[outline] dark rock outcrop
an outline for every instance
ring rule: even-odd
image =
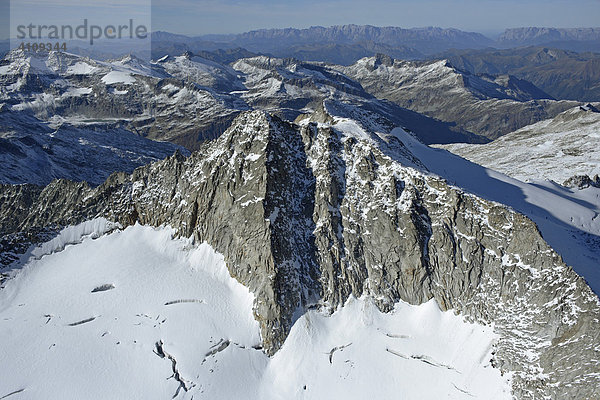
[[[562,184],[563,186],[568,187],[580,189],[584,189],[591,186],[593,187],[600,188],[600,176],[596,174],[593,178],[587,175],[577,175],[565,180]]]

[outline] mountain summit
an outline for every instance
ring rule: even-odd
[[[511,376],[512,395],[522,398],[553,397],[587,397],[598,395],[597,377],[600,304],[595,294],[544,240],[533,221],[500,204],[468,194],[429,172],[431,161],[415,139],[400,129],[391,130],[381,117],[341,103],[324,103],[322,110],[291,124],[261,111],[243,112],[220,138],[206,144],[187,159],[178,155],[136,170],[132,175],[115,174],[95,190],[84,185],[58,180],[45,188],[2,186],[0,214],[6,244],[19,237],[34,241],[38,232],[49,227],[77,224],[101,216],[123,227],[137,223],[155,226],[171,225],[179,237],[192,237],[195,243],[207,243],[222,255],[231,275],[255,295],[253,314],[259,325],[265,353],[275,356],[284,350],[293,325],[309,309],[337,310],[352,297],[369,297],[381,311],[390,312],[398,301],[417,305],[434,299],[442,310],[451,309],[481,324],[491,324],[499,338],[494,346],[490,365]],[[155,351],[168,357],[167,351],[161,341]],[[180,355],[173,363],[174,372],[183,361]]]

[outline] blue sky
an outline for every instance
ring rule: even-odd
[[[76,24],[87,18],[97,24],[117,24],[132,17],[145,23],[152,12],[152,29],[194,35],[213,33],[237,33],[259,28],[306,27],[313,25],[327,26],[350,23],[383,26],[420,27],[429,26],[452,27],[491,34],[509,27],[531,26],[582,27],[600,26],[600,0],[580,0],[576,1],[552,0],[423,0],[419,1],[365,0],[294,0],[286,1],[264,0],[252,1],[242,0],[22,0],[11,0],[11,26],[16,20],[44,24]]]
[[[488,32],[500,31],[508,27],[533,26],[554,26],[559,27],[600,26],[600,0],[518,0],[424,0],[418,1],[366,0],[303,0],[279,1],[269,0],[247,1],[243,0],[231,1],[153,0],[153,29],[175,31],[188,34],[244,32],[248,30],[269,27],[307,27],[313,25],[326,26],[351,23],[384,26],[418,27],[427,26],[455,27],[461,29]]]

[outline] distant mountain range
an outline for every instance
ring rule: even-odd
[[[520,46],[543,45],[556,47],[570,50],[589,51],[600,51],[600,28],[573,28],[569,29],[529,27],[508,29],[499,37],[498,42],[501,46],[507,46],[509,47]]]
[[[451,49],[477,49],[496,48],[500,49],[530,46],[544,46],[579,52],[600,52],[600,28],[552,28],[528,27],[507,29],[495,40],[477,32],[468,32],[452,28],[428,27],[419,28],[383,27],[350,24],[327,27],[315,26],[308,28],[263,29],[237,34],[213,34],[197,36],[189,36],[161,31],[152,32],[152,55],[148,54],[149,48],[134,48],[136,44],[126,40],[116,43],[110,40],[99,41],[92,46],[82,41],[72,41],[69,51],[99,59],[115,58],[130,53],[139,57],[156,59],[166,55],[179,55],[186,51],[198,52],[242,48],[250,52],[278,57],[292,57],[305,61],[324,61],[345,65],[349,65],[361,58],[383,53],[398,59],[423,59]],[[0,41],[0,57],[8,52],[8,41]]]
[[[189,51],[206,59],[223,64],[229,64],[240,59],[263,55],[279,58],[294,58],[301,61],[316,61],[348,66],[363,58],[384,54],[398,60],[449,60],[454,67],[475,74],[508,74],[531,82],[556,99],[574,100],[588,102],[600,101],[600,55],[592,52],[600,52],[600,28],[576,28],[568,29],[528,27],[507,29],[496,41],[479,33],[433,27],[419,28],[379,27],[364,25],[343,25],[328,27],[315,26],[305,29],[262,29],[239,34],[188,36],[160,31],[151,34],[151,46],[138,47],[127,41],[117,44],[110,41],[100,41],[91,47],[82,41],[73,41],[69,46],[69,52],[99,60],[115,59],[130,54],[148,61],[168,55],[177,56]],[[0,42],[0,56],[4,56],[8,49],[8,42]]]
[[[378,27],[366,25],[343,25],[325,28],[318,26],[305,29],[267,29],[253,31],[233,36],[205,36],[200,38],[225,43],[232,43],[236,46],[242,46],[252,51],[277,52],[290,47],[311,44],[353,44],[370,42],[388,46],[404,48],[412,48],[424,54],[432,54],[448,48],[482,48],[493,45],[493,41],[481,34],[473,32],[466,32],[456,29],[444,29],[436,27],[406,29],[397,27]]]
[[[554,98],[589,102],[600,101],[600,55],[592,52],[600,52],[600,28],[559,29],[555,28],[523,28],[507,29],[496,41],[478,33],[461,31],[456,29],[378,27],[370,26],[344,25],[326,28],[322,27],[313,27],[305,29],[265,29],[234,35],[209,35],[190,37],[163,32],[155,32],[152,36],[152,55],[154,59],[167,55],[178,55],[188,50],[218,62],[226,63],[260,54],[281,58],[293,58],[303,61],[317,61],[348,66],[363,58],[384,54],[399,60],[438,60],[447,59],[455,68],[475,74],[508,74],[531,82]]]
[[[477,74],[510,74],[533,83],[556,99],[575,100],[587,102],[600,101],[600,54],[592,53],[582,53],[540,46],[514,49],[450,50],[435,56],[433,59],[447,59],[453,66],[462,70]]]
[[[586,51],[600,51],[600,28],[575,28],[569,29],[528,27],[507,29],[497,40],[493,40],[479,33],[435,27],[416,28],[384,27],[351,24],[329,27],[315,26],[303,29],[288,28],[284,29],[262,29],[234,35],[206,35],[191,37],[163,32],[153,32],[152,40],[160,42],[182,42],[195,45],[214,46],[221,48],[243,47],[251,51],[260,52],[271,52],[278,56],[282,56],[281,52],[307,45],[314,46],[338,45],[355,46],[368,43],[411,51],[414,58],[419,58],[417,54],[430,55],[449,49],[480,49],[490,47],[500,48],[539,45],[550,45],[567,50]]]
[[[348,67],[340,67],[340,71],[359,82],[367,92],[380,99],[386,99],[398,105],[439,120],[454,124],[460,131],[473,133],[493,139],[540,120],[552,117],[579,104],[571,101],[556,101],[549,95],[527,81],[521,80],[511,75],[477,75],[459,70],[445,60],[427,61],[412,61],[394,60],[382,55],[362,59]]]
[[[420,59],[452,49],[508,48],[544,45],[572,51],[600,51],[600,28],[579,28],[567,29],[531,27],[508,29],[495,41],[479,33],[433,27],[407,29],[398,27],[378,27],[367,25],[342,25],[329,27],[314,26],[306,29],[262,29],[239,34],[219,35],[205,35],[192,37],[164,32],[156,32],[152,33],[153,47],[153,57],[169,54],[172,49],[179,53],[186,50],[192,51],[226,49],[241,47],[253,52],[281,57],[293,57],[306,61],[324,61],[348,65],[360,58],[382,53],[401,59]]]
[[[293,57],[303,60],[327,61],[339,64],[350,64],[360,58],[382,52],[398,58],[417,59],[452,48],[469,49],[479,49],[492,46],[495,42],[481,34],[473,32],[466,32],[456,29],[444,29],[435,27],[406,29],[397,27],[378,27],[366,25],[343,25],[328,27],[316,26],[304,29],[287,28],[283,29],[262,29],[234,35],[206,35],[195,37],[190,37],[164,32],[156,32],[152,33],[153,49],[153,57],[169,54],[172,49],[182,50],[181,46],[190,51],[211,50],[241,47],[253,52],[272,55],[279,57]]]

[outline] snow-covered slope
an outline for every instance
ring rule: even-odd
[[[392,398],[401,393],[403,398],[435,399],[447,396],[454,399],[510,399],[510,378],[490,365],[492,347],[497,338],[490,327],[468,323],[450,311],[441,312],[434,300],[417,307],[399,302],[391,313],[382,314],[368,298],[352,299],[331,315],[312,310],[297,320],[281,350],[271,359],[262,352],[258,325],[252,314],[253,295],[247,289],[230,277],[222,257],[206,244],[193,247],[188,239],[172,240],[173,231],[168,228],[155,229],[138,225],[102,236],[108,225],[99,220],[64,230],[52,244],[41,248],[0,292],[0,334],[3,344],[0,360],[4,372],[0,381],[0,397],[14,394],[15,398],[156,399],[255,399]]]
[[[0,170],[0,183],[11,184],[21,184],[28,183],[40,185],[46,185],[54,179],[69,179],[75,181],[85,181],[93,185],[98,185],[107,179],[113,172],[122,171],[130,173],[137,167],[168,157],[177,151],[188,154],[187,150],[176,144],[153,141],[135,134],[117,122],[100,124],[96,123],[67,123],[57,116],[51,123],[45,123],[26,113],[0,112],[0,159],[3,166]]]
[[[441,312],[435,300],[414,307],[401,301],[388,314],[381,313],[370,298],[355,299],[351,297],[345,305],[330,316],[311,310],[297,321],[284,345],[267,366],[263,379],[267,383],[262,399],[318,399],[333,398],[356,399],[390,399],[399,397],[409,399],[510,399],[510,376],[499,374],[490,363],[495,336],[491,327],[467,323],[451,311]]]
[[[230,67],[219,64],[188,52],[176,57],[166,56],[158,60],[153,64],[155,68],[163,68],[170,76],[195,83],[201,86],[214,89],[220,92],[242,91],[246,89],[238,77],[238,73]]]
[[[595,108],[584,106],[568,110],[551,119],[546,120],[527,126],[485,145],[455,144],[439,146],[476,163],[511,176],[524,182],[550,180],[561,184],[575,175],[587,175],[592,177],[600,173],[600,112],[594,111]]]

